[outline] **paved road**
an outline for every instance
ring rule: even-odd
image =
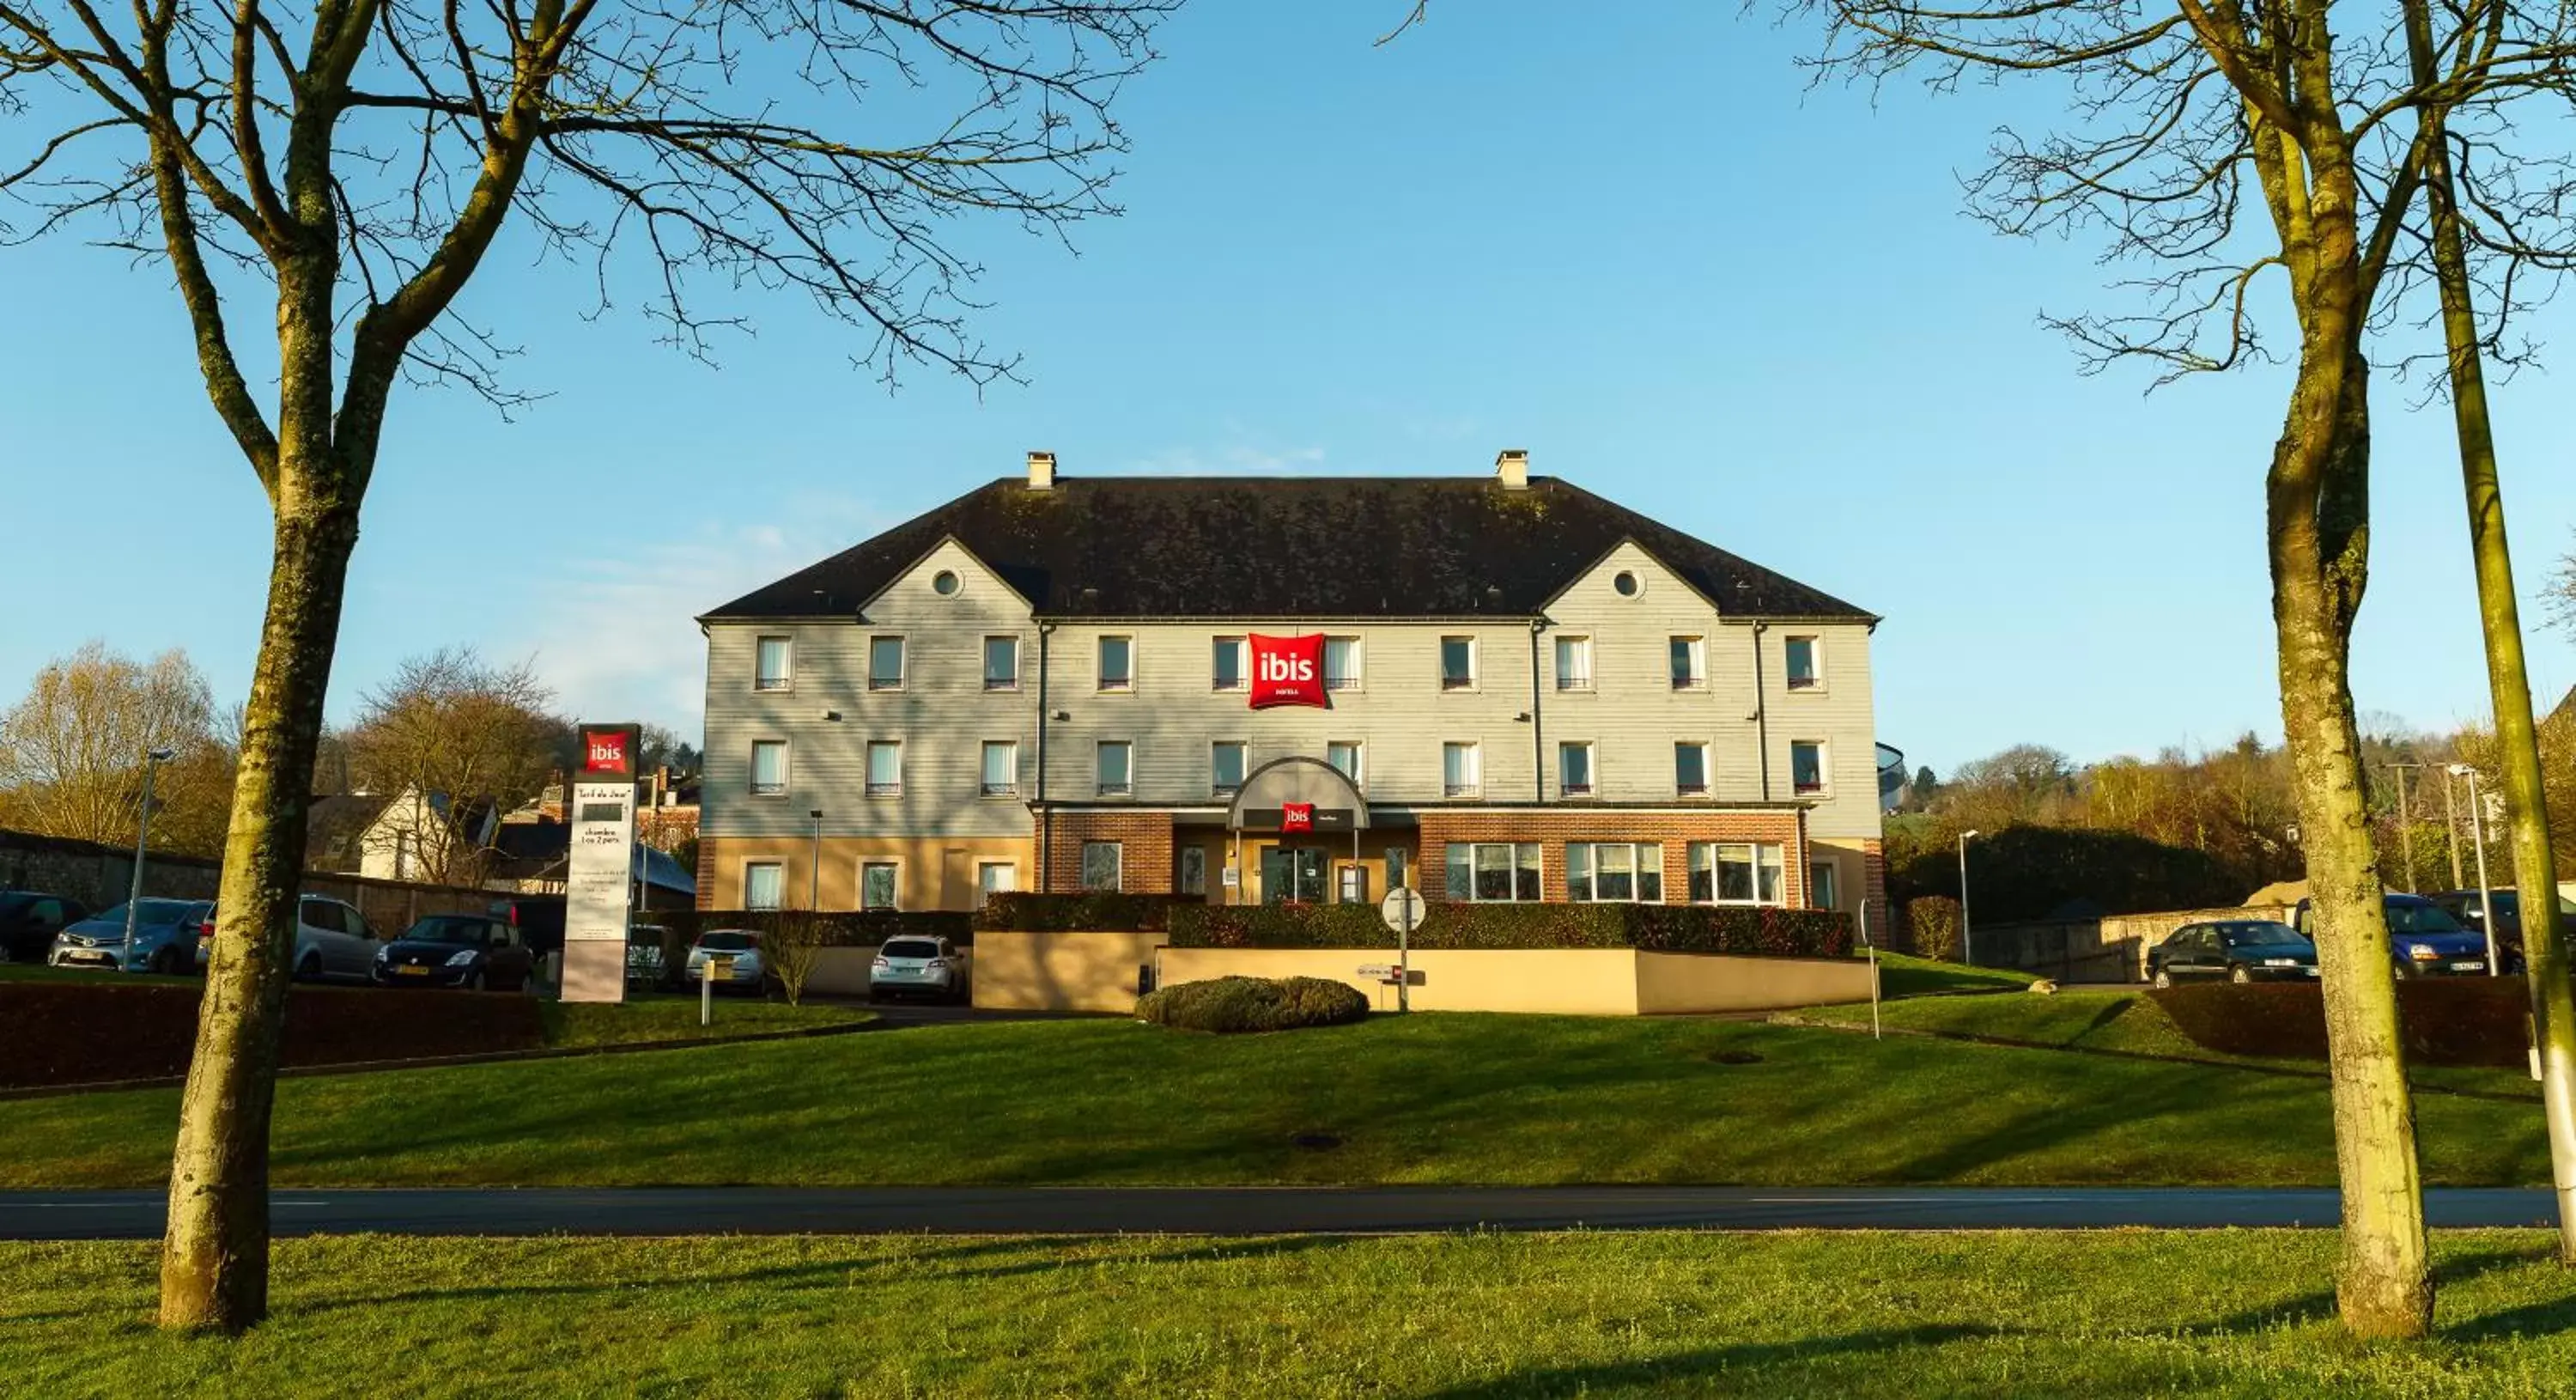
[[[2327,1227],[2336,1223],[2337,1195],[2327,1190],[1578,1187],[1570,1188],[720,1188],[283,1190],[272,1194],[273,1227],[285,1236],[367,1231],[417,1235],[921,1233],[1104,1234],[1426,1233],[1486,1229],[1870,1229]],[[164,1200],[158,1191],[0,1193],[0,1239],[148,1239],[160,1235]],[[2438,1227],[2554,1225],[2546,1190],[2450,1190],[2427,1192],[2428,1217]]]

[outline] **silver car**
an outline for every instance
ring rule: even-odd
[[[704,932],[689,949],[685,969],[686,980],[693,988],[706,980],[708,961],[714,957],[732,958],[730,977],[717,983],[721,987],[756,990],[762,986],[765,971],[759,951],[760,934],[756,930],[721,929]]]
[[[949,1001],[965,1001],[969,991],[967,955],[944,937],[906,936],[888,940],[873,961],[870,976],[870,996],[873,1001],[896,995],[924,996]]]

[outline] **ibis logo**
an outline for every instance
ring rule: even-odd
[[[1329,707],[1323,680],[1323,635],[1276,637],[1255,634],[1248,638],[1251,661],[1250,709],[1258,710],[1286,706]]]
[[[603,773],[624,775],[632,773],[630,748],[631,731],[621,729],[584,730],[583,739],[584,751],[583,772],[593,774]]]
[[[1303,833],[1312,832],[1314,828],[1314,804],[1310,802],[1283,802],[1281,829],[1282,833]]]

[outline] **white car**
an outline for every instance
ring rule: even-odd
[[[356,907],[334,898],[307,894],[300,897],[298,923],[291,966],[294,978],[305,981],[340,978],[370,981],[379,938]],[[216,921],[215,907],[209,904],[199,930],[194,964],[201,971],[206,965]]]
[[[686,981],[694,987],[706,980],[708,959],[719,956],[732,958],[730,978],[717,984],[738,989],[758,990],[762,987],[765,971],[759,951],[760,934],[757,930],[719,929],[702,933],[688,952],[685,970]]]
[[[965,1001],[969,994],[968,956],[944,937],[907,936],[889,939],[872,962],[870,977],[870,999],[876,1000],[895,995],[923,995],[951,1001]]]

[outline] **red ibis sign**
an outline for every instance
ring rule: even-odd
[[[1284,834],[1313,832],[1314,827],[1314,804],[1310,802],[1285,802],[1282,807],[1280,831]]]
[[[582,729],[582,775],[589,776],[633,777],[635,772],[635,747],[637,732],[634,726],[586,727]]]
[[[1323,674],[1324,637],[1320,634],[1291,637],[1275,637],[1252,634],[1248,639],[1251,661],[1250,709],[1258,710],[1285,706],[1328,707]]]

